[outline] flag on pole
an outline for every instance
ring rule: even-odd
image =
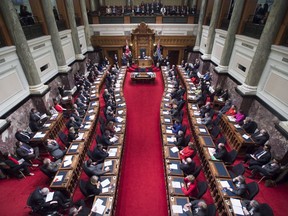
[[[128,41],[126,38],[126,44],[125,51],[125,55],[128,57],[131,53],[129,47]]]
[[[160,45],[160,39],[159,39],[157,44],[157,48],[156,53],[158,58],[158,62],[160,60],[162,60],[161,50]]]

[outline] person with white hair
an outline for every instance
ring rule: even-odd
[[[260,215],[260,210],[258,201],[254,200],[241,200],[241,203],[243,210],[244,215],[249,215],[253,216],[253,215],[257,216],[255,215]]]
[[[203,200],[195,200],[191,202],[184,205],[184,209],[186,210],[190,210],[191,208],[192,214],[194,216],[206,216],[207,214],[207,205],[205,201]]]

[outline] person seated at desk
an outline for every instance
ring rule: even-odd
[[[254,165],[259,165],[261,166],[267,163],[271,160],[271,154],[270,149],[271,151],[271,146],[269,144],[265,144],[263,149],[261,148],[254,153],[252,154],[246,154],[246,155],[243,162],[246,163],[247,163],[249,159],[249,168]]]
[[[233,179],[233,183],[235,184],[235,189],[228,187],[229,188],[225,188],[230,191],[234,194],[238,196],[242,196],[241,197],[245,196],[245,195],[247,191],[247,184],[246,184],[244,176],[240,175],[238,176]]]
[[[22,158],[29,163],[30,163],[29,160],[38,159],[39,155],[39,148],[37,147],[32,148],[32,147],[27,144],[17,141],[16,144],[16,152],[18,156]],[[33,165],[32,163],[33,166],[37,166],[37,164]]]
[[[237,123],[242,124],[244,119],[245,119],[245,115],[241,109],[239,109],[239,110],[234,116],[236,124]]]
[[[32,108],[29,115],[29,126],[31,130],[31,131],[36,132],[40,129],[42,125],[44,120],[47,119],[46,116],[47,115],[42,115],[38,112],[37,111],[35,108]]]
[[[223,101],[224,101],[228,100],[229,96],[228,89],[224,89],[223,93],[219,96],[219,99],[223,99]]]
[[[179,130],[177,135],[176,136],[176,141],[174,143],[178,148],[181,147],[179,148],[185,147],[185,136],[183,131],[181,130]]]
[[[109,130],[105,130],[105,131],[102,137],[102,143],[105,148],[107,148],[109,146],[113,145],[113,142],[110,141],[111,137],[112,138],[111,134]]]
[[[77,104],[73,104],[72,115],[74,113],[73,110],[76,110],[79,114],[80,116],[84,116],[86,113],[85,109],[82,109],[77,106]]]
[[[268,133],[265,129],[261,129],[261,130],[257,132],[252,135],[251,136],[252,140],[258,145],[260,146],[264,146],[264,144],[268,141],[270,137]]]
[[[94,175],[90,179],[87,183],[85,187],[85,188],[87,192],[88,196],[91,195],[95,195],[95,196],[100,194],[101,192],[100,185],[101,187],[101,182],[99,181],[99,177]]]
[[[84,166],[90,171],[92,172],[90,173],[94,173],[92,174],[99,177],[110,171],[109,167],[105,167],[104,171],[103,169],[102,171],[103,165],[103,163],[92,162],[91,158],[90,160],[89,158],[88,160],[84,162]]]
[[[190,158],[189,157],[187,158],[182,160],[182,165],[181,163],[179,167],[184,173],[184,174],[188,176],[188,175],[192,175],[194,173],[196,166],[195,162]]]
[[[106,112],[106,119],[107,121],[111,121],[116,122],[116,120],[115,115],[111,107],[109,106],[108,105]]]
[[[75,131],[74,127],[70,127],[68,131],[68,139],[67,139],[69,143],[76,139],[78,137],[78,133]],[[70,146],[65,146],[68,147]]]
[[[81,117],[78,111],[76,110],[78,109],[73,109],[71,110],[72,114],[71,112],[70,117],[73,117],[77,124],[77,125],[81,125],[82,121],[82,118],[84,117]],[[78,106],[75,104],[74,104],[74,105]]]
[[[78,123],[74,118],[75,117],[70,117],[67,123],[66,122],[66,126],[68,129],[72,127],[77,131],[78,131],[81,125],[81,122],[79,125],[79,121]]]
[[[241,203],[244,215],[247,216],[261,216],[260,211],[260,207],[259,203],[255,200],[241,200]]]
[[[54,106],[55,110],[59,113],[62,113],[68,109],[63,108],[55,98],[53,101],[54,102]]]
[[[269,162],[266,164],[262,166],[260,165],[254,165],[250,166],[251,171],[252,169],[252,175],[248,177],[250,178],[254,178],[258,172],[264,176],[274,176],[280,169],[280,165],[278,160],[274,158],[274,159]]]
[[[7,152],[3,154],[4,162],[12,171],[12,172],[16,172],[15,173],[21,170],[22,168],[24,171],[24,175],[31,176],[35,175],[29,171],[28,166],[32,166],[30,164],[22,160],[23,161],[19,160],[19,161],[9,153]]]
[[[46,198],[47,196],[50,192],[48,188],[47,187],[41,188],[43,189],[38,188],[34,191],[32,193],[30,196],[30,204],[32,208],[33,209],[37,209],[39,210],[44,208],[45,209],[49,210],[50,205],[50,201],[48,202],[46,202]],[[55,191],[52,193],[54,193],[51,201],[55,201],[58,202],[59,206],[65,209],[71,205],[71,199],[70,199],[63,194],[63,193],[59,191]]]
[[[189,197],[196,197],[197,193],[198,193],[197,184],[195,177],[193,175],[189,175],[184,178],[184,183],[181,183],[181,188],[184,194]]]
[[[83,201],[85,200],[80,200],[73,204],[73,207],[70,208],[69,211],[69,216],[88,216],[90,214],[91,210],[91,209],[87,207],[85,202]]]
[[[18,129],[16,133],[15,134],[15,138],[20,142],[24,143],[29,144],[30,141],[34,134],[30,132]]]
[[[58,112],[52,105],[51,107],[50,105],[49,110],[50,115],[58,114]]]
[[[207,205],[205,201],[203,200],[193,200],[195,201],[191,201],[191,202],[184,205],[184,209],[188,210],[191,209],[192,213],[193,216],[206,216],[207,214]]]
[[[212,122],[212,117],[211,117],[209,112],[206,112],[204,118],[201,119],[201,124],[203,124],[207,127],[211,126]]]
[[[94,159],[98,162],[103,162],[109,155],[105,149],[103,149],[103,145],[99,143],[97,143],[97,147],[96,145],[93,151],[92,150],[92,155],[93,159]]]
[[[182,162],[193,155],[196,150],[195,146],[193,142],[189,142],[188,145],[179,152],[180,158],[182,161]]]
[[[237,107],[235,105],[231,105],[230,109],[224,114],[231,116],[232,116],[236,115],[237,111]]]
[[[49,158],[45,158],[43,161],[43,168],[47,170],[50,174],[51,172],[51,175],[55,175],[59,168],[61,164],[61,159],[56,160],[58,161],[52,162]]]
[[[115,133],[115,123],[112,121],[108,121],[105,127],[105,130],[108,130],[113,137]]]
[[[200,115],[203,119],[205,115],[205,113],[211,112],[209,111],[213,108],[211,108],[211,103],[209,102],[208,101],[205,105],[200,108]]]
[[[87,109],[87,105],[82,102],[79,98],[77,98],[75,104],[76,102],[76,104],[79,109],[86,110]]]
[[[247,117],[246,117],[243,122],[242,128],[249,134],[254,134],[254,133],[257,128],[257,124],[256,122],[251,119],[253,118]]]
[[[216,159],[225,161],[226,158],[228,153],[224,143],[219,143],[216,149],[214,154],[213,155]]]
[[[175,120],[177,121],[174,121],[174,123],[172,127],[172,131],[174,134],[178,134],[178,131],[182,129],[182,125],[179,121]]]
[[[56,140],[51,139],[47,139],[46,144],[47,149],[51,156],[55,158],[57,160],[63,158],[66,153],[66,150],[62,150]]]
[[[227,100],[226,102],[225,100],[225,105],[219,110],[218,115],[218,116],[222,116],[224,114],[229,111],[232,106],[232,101],[231,100]]]

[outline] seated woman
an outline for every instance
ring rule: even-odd
[[[195,146],[193,142],[189,142],[187,147],[186,147],[179,152],[180,158],[182,161],[189,157],[191,157],[194,153],[196,151]]]
[[[236,122],[241,124],[242,123],[243,123],[244,118],[245,120],[245,115],[241,109],[239,109],[239,110],[234,116]]]
[[[226,189],[229,190],[234,194],[238,196],[244,197],[246,195],[247,189],[247,184],[246,184],[244,176],[240,175],[238,176],[233,179],[233,183],[235,184],[235,189],[229,187],[229,188]]]
[[[237,111],[237,109],[235,105],[231,105],[230,109],[224,114],[229,115],[233,116],[236,115]]]
[[[197,183],[195,177],[192,175],[188,175],[188,176],[184,178],[185,185],[184,183],[181,183],[181,188],[183,192],[186,196],[192,197],[196,197],[196,196],[198,193]]]

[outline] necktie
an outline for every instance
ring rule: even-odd
[[[263,150],[263,151],[257,154],[256,157],[258,159],[265,154],[266,151]]]

